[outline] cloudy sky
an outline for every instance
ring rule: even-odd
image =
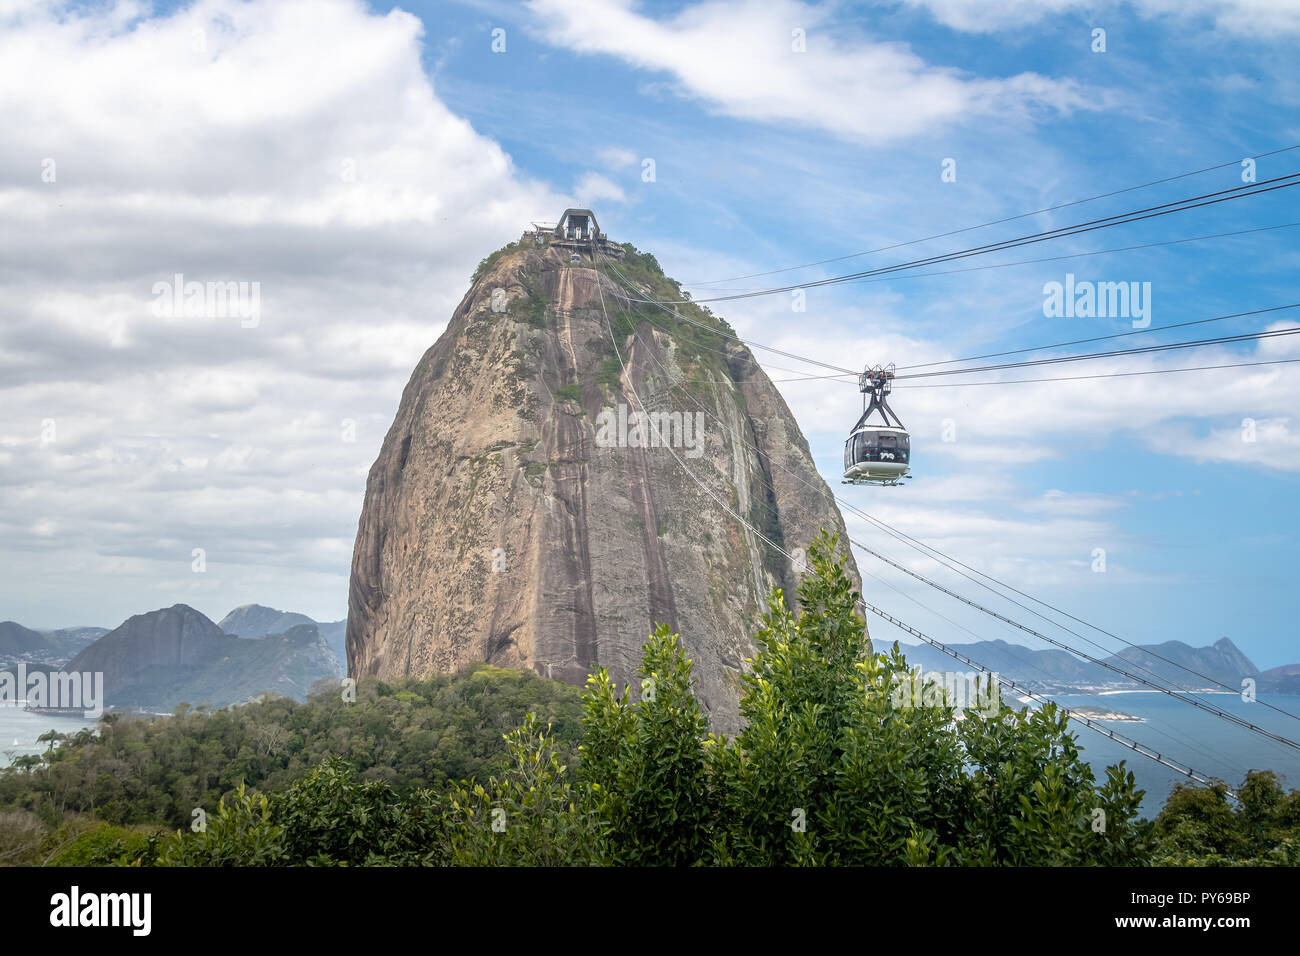
[[[214,617],[253,601],[333,620],[344,615],[350,554],[366,476],[413,366],[441,331],[479,258],[572,203],[593,205],[607,234],[649,250],[699,298],[841,274],[1241,185],[1242,160],[1255,157],[1259,180],[1300,170],[1300,138],[1300,7],[1288,0],[1145,0],[1119,4],[1047,0],[905,0],[862,4],[732,0],[656,4],[608,0],[371,4],[346,0],[69,4],[0,0],[0,617],[39,627],[118,623],[131,614],[183,601]],[[893,405],[914,432],[914,481],[903,489],[841,487],[836,480],[843,436],[860,408],[854,384],[826,379],[780,384],[837,493],[892,526],[1134,641],[1234,639],[1262,668],[1296,660],[1300,365],[1028,384],[897,389]],[[803,314],[785,294],[715,306],[747,338],[840,365],[927,363],[1129,330],[1130,319],[1046,317],[1043,284],[1066,279],[1150,283],[1153,326],[1299,302],[1300,202],[1288,190],[966,262],[988,268],[809,289]],[[867,596],[937,638],[1014,638],[864,556]],[[1300,357],[1295,338],[1068,365],[1049,374],[1082,375]],[[760,278],[738,278],[939,234],[1209,167],[1204,174],[923,244]],[[247,283],[247,298],[197,316],[165,308],[180,281]],[[1121,340],[1122,346],[1296,325],[1293,312]],[[962,584],[859,518],[847,516],[854,536],[920,571]],[[775,356],[768,372],[778,381],[825,371]],[[1036,369],[983,374],[981,381],[1048,376]]]

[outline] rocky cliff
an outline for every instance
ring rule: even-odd
[[[349,674],[422,677],[482,660],[580,684],[595,667],[607,666],[616,680],[632,680],[645,637],[657,621],[676,630],[696,663],[697,693],[717,729],[735,730],[740,669],[754,650],[750,635],[773,585],[792,593],[797,575],[789,560],[726,512],[737,513],[788,552],[806,546],[822,527],[843,533],[843,524],[796,423],[782,398],[743,344],[685,322],[686,318],[729,332],[725,322],[692,304],[669,311],[631,300],[680,298],[679,287],[663,275],[653,257],[626,246],[619,262],[570,261],[572,250],[526,242],[514,244],[486,259],[443,334],[418,363],[369,477],[352,562],[347,639]],[[638,422],[636,395],[657,419]],[[617,341],[628,370],[618,362],[612,342]]]

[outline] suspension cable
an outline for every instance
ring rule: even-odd
[[[1222,169],[1240,164],[1241,159],[1234,159],[1223,163],[1108,192],[962,228],[842,256],[761,272],[712,280],[700,280],[683,284],[694,285],[716,285],[726,282],[755,278],[824,265],[918,244],[936,239],[946,238],[972,231],[1060,210]],[[1262,153],[1252,157],[1257,160],[1299,149],[1300,143]]]
[[[1094,231],[1253,196],[1300,185],[1300,171],[1267,180],[1110,216],[957,251],[894,264],[870,270],[816,280],[797,285],[784,286],[754,291],[694,299],[696,304],[748,298],[836,284],[872,276],[882,275],[947,262]],[[688,300],[657,300],[669,304],[679,304]]]
[[[1166,688],[1158,686],[1147,680],[1115,666],[1096,659],[1070,646],[1055,640],[1001,615],[953,592],[934,582],[917,574],[863,545],[849,538],[851,544],[887,563],[915,577],[952,596],[1009,624],[1027,632],[1078,656],[1082,657],[1097,665],[1116,671],[1133,680],[1151,687],[1159,691],[1170,695],[1199,707],[1204,710],[1229,721],[1254,730],[1266,736],[1270,737],[1294,747],[1300,747],[1300,745],[1285,738],[1275,735],[1268,731],[1251,724],[1243,719],[1214,707],[1201,701],[1190,691],[1186,688],[1181,687],[1176,683],[1166,677],[1162,677],[1155,672],[1138,662],[1133,662],[1136,667],[1149,673],[1161,680],[1163,680],[1182,691],[1186,691],[1191,697],[1185,697]],[[1063,629],[1077,637],[1102,649],[1106,650],[1094,641],[1060,624],[1045,617],[1038,612],[1021,604],[1013,599],[1008,598],[998,592],[993,592],[1004,599],[1030,612],[1054,625]],[[1174,662],[1154,652],[1150,652],[1152,656],[1178,667],[1206,680],[1228,689],[1233,689],[1212,678],[1208,677]],[[868,520],[879,524],[888,529],[888,526],[845,501],[827,490],[827,494],[833,499]],[[707,414],[725,428],[729,427],[715,416],[708,412],[700,402],[687,392],[683,393]],[[606,258],[602,256],[601,259],[606,267],[612,271],[626,282],[630,280]],[[805,480],[800,476],[786,469],[781,469],[786,472],[806,486],[818,491],[813,485]],[[1272,705],[1267,705],[1272,709],[1292,717],[1296,719],[1300,719],[1300,717]],[[734,436],[738,442],[753,450],[758,451],[738,434]],[[1139,647],[1136,645],[1108,632],[1102,632],[1132,647]],[[984,587],[988,589],[988,585],[984,584],[958,571],[957,573]],[[650,351],[651,356],[662,369],[662,363],[659,363],[657,358],[653,354],[653,350]],[[670,386],[670,388],[675,388],[681,383],[679,382]],[[651,320],[646,317],[646,321],[658,325]],[[681,316],[676,314],[676,310],[673,311],[677,318],[681,318]],[[889,529],[890,533],[893,534],[893,529]],[[665,331],[671,332],[671,330],[665,329]],[[954,570],[949,566],[949,570]],[[777,467],[781,467],[778,463]],[[1080,621],[1080,623],[1088,623]],[[1101,630],[1092,626],[1097,630]]]
[[[1094,721],[1065,707],[1059,707],[1067,716],[1151,759],[1175,770],[1204,785],[1214,785],[1212,779],[1187,766],[1172,760],[1132,739],[1096,725]],[[1013,681],[1009,680],[912,628],[866,601],[858,594],[856,603],[931,644],[956,659],[993,677],[1001,683],[1032,699],[1043,701],[1039,696],[1020,687]],[[656,421],[651,417],[650,423],[660,441],[660,446],[666,448],[688,476],[727,513],[749,531],[792,562],[794,557],[781,546],[774,542],[735,511],[694,475],[668,442],[663,441]],[[632,382],[627,367],[617,343],[605,304],[600,273],[598,271],[596,285],[607,330],[627,386],[640,411],[644,413],[645,407]]]

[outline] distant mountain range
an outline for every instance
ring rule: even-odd
[[[314,625],[328,644],[340,663],[339,676],[344,676],[346,669],[346,619],[332,622],[319,622],[297,612],[286,612],[261,605],[252,604],[239,607],[229,613],[217,624],[224,633],[252,639],[282,633],[301,625]]]
[[[0,622],[0,670],[22,661],[29,666],[104,673],[108,706],[170,711],[179,702],[220,706],[243,701],[269,690],[302,700],[316,680],[346,675],[345,621],[318,622],[305,615],[255,604],[234,608],[217,623],[185,604],[134,616],[112,631],[101,627],[77,627],[41,632],[10,621]],[[1300,662],[1262,671],[1230,640],[1226,638],[1199,649],[1180,641],[1126,648],[1121,653],[1098,658],[1140,676],[1175,683],[1190,690],[1241,690],[1243,678],[1254,678],[1258,693],[1300,695]],[[948,645],[955,651],[1037,692],[1085,692],[1109,689],[1139,689],[1144,685],[1059,649],[1037,649],[997,640]],[[964,671],[968,668],[929,645],[903,645],[909,663],[929,671]]]
[[[65,661],[107,633],[108,628],[90,627],[71,628],[42,632],[30,629],[11,621],[0,622],[0,662],[26,661],[34,663],[55,664]]]
[[[1178,640],[1126,648],[1117,655],[1103,655],[1100,649],[1090,656],[1153,682],[1172,683],[1190,690],[1224,690],[1224,686],[1239,691],[1245,678],[1254,678],[1259,693],[1300,694],[1300,664],[1286,665],[1261,672],[1226,636],[1213,644],[1197,648]],[[963,655],[1034,691],[1126,689],[1145,686],[1104,666],[1086,661],[1060,649],[1033,649],[999,640],[947,645]],[[910,665],[937,671],[966,671],[965,665],[929,645],[901,645]]]
[[[245,701],[269,690],[302,700],[316,680],[343,677],[346,665],[340,659],[345,633],[345,621],[318,623],[306,616],[253,604],[234,609],[218,624],[188,605],[180,604],[131,617],[114,630],[88,627],[39,632],[13,622],[0,622],[0,668],[24,662],[31,668],[103,673],[106,702],[110,707],[139,707],[146,710],[171,710],[180,702],[217,707]]]
[[[1270,669],[1261,674],[1261,687],[1266,681],[1269,689],[1276,693],[1296,695],[1300,695],[1300,664],[1290,664]]]

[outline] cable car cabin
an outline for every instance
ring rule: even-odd
[[[851,482],[893,482],[907,475],[909,469],[910,441],[907,431],[901,428],[874,426],[869,426],[854,430],[846,441],[844,452],[844,479]]]
[[[890,391],[895,368],[891,365],[866,369],[860,376],[859,384],[864,396],[864,410],[845,443],[843,483],[874,483],[896,485],[910,474],[910,438],[908,432],[889,406],[885,397]],[[876,424],[868,420],[877,410],[884,423]]]

